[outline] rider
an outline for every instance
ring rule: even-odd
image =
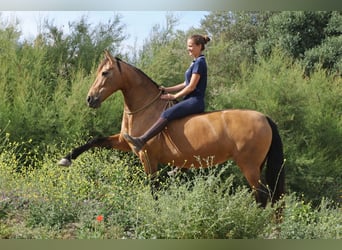
[[[205,44],[211,40],[208,36],[196,35],[192,35],[187,41],[187,48],[189,55],[193,57],[193,60],[190,66],[185,73],[185,81],[177,85],[170,87],[159,87],[164,92],[177,92],[174,94],[167,93],[161,95],[161,99],[168,100],[174,100],[181,97],[184,97],[182,101],[169,108],[164,111],[152,127],[139,137],[133,137],[127,134],[124,134],[124,138],[130,143],[134,144],[134,151],[138,153],[149,139],[153,137],[163,130],[167,123],[173,120],[178,119],[193,114],[204,112],[205,106],[204,100],[207,83],[207,66],[205,56],[201,53],[205,48]]]

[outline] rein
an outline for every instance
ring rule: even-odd
[[[124,110],[124,112],[128,115],[132,115],[137,113],[149,107],[150,106],[159,99],[160,95],[161,96],[163,92],[162,89],[155,98],[149,103],[148,103],[142,107],[134,111],[130,111]]]

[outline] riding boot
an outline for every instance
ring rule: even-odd
[[[124,134],[124,138],[130,143],[134,145],[134,150],[135,152],[139,152],[145,144],[146,142],[159,133],[163,130],[166,125],[168,121],[168,120],[163,118],[159,118],[151,128],[145,132],[142,136],[138,137],[133,137],[127,134],[128,133]]]

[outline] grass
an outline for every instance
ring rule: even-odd
[[[195,171],[190,175],[182,175],[168,179],[163,183],[163,187],[158,193],[158,201],[152,198],[147,180],[137,159],[132,154],[124,154],[113,151],[98,150],[84,154],[69,168],[57,167],[58,147],[50,147],[42,160],[37,160],[33,167],[20,165],[25,161],[16,154],[18,148],[22,148],[25,143],[7,143],[1,146],[0,163],[0,238],[23,239],[122,239],[126,238],[141,239],[204,239],[223,238],[234,239],[285,238],[298,239],[316,238],[340,239],[342,220],[341,209],[338,205],[323,199],[320,207],[315,207],[292,194],[285,196],[286,206],[281,224],[277,224],[274,218],[275,209],[269,206],[265,209],[259,208],[247,187],[234,185],[234,175],[226,175],[231,164],[218,168]]]

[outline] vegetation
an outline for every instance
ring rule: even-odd
[[[0,168],[0,238],[271,238],[312,239],[341,238],[342,159],[340,152],[342,141],[342,51],[342,16],[340,12],[212,12],[203,18],[200,30],[177,31],[177,18],[168,14],[166,27],[156,25],[141,50],[135,52],[133,57],[120,51],[120,44],[126,38],[120,17],[116,16],[106,24],[90,25],[85,17],[70,25],[71,32],[67,34],[48,20],[34,41],[19,41],[18,24],[6,23],[0,19]],[[277,207],[257,208],[240,170],[230,161],[207,171],[199,170],[164,181],[156,202],[150,194],[148,182],[139,162],[131,153],[101,150],[84,153],[70,169],[56,166],[57,159],[89,137],[112,134],[120,130],[122,110],[122,98],[119,92],[106,101],[98,111],[91,110],[83,103],[105,48],[137,66],[157,82],[166,86],[181,82],[189,60],[184,46],[187,36],[195,32],[210,34],[212,39],[206,51],[209,70],[209,84],[207,94],[207,110],[234,108],[245,108],[258,110],[273,118],[278,124],[285,148],[287,192],[282,220],[277,222],[273,216]],[[161,167],[161,174],[166,173],[166,167]]]
[[[286,206],[282,223],[278,225],[274,217],[275,208],[260,209],[255,202],[249,189],[243,186],[234,187],[234,176],[223,178],[230,164],[223,167],[218,171],[213,170],[193,172],[192,178],[185,176],[175,177],[164,183],[164,187],[158,194],[159,198],[156,202],[150,193],[146,178],[139,164],[132,156],[108,151],[97,151],[93,153],[86,153],[70,168],[61,168],[56,165],[56,149],[50,149],[38,166],[20,173],[13,167],[18,165],[18,148],[24,145],[8,143],[11,149],[2,150],[0,165],[1,186],[0,201],[0,238],[44,239],[99,238],[169,239],[210,238],[308,238],[340,238],[342,217],[340,209],[332,202],[323,199],[317,208],[309,203],[305,203],[303,199],[290,195],[285,198]]]

